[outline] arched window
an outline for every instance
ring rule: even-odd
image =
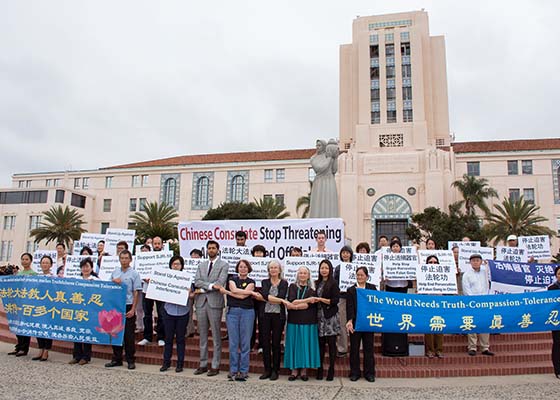
[[[203,207],[207,206],[209,201],[209,181],[208,177],[204,176],[198,179],[196,185],[196,206]]]
[[[171,206],[175,207],[176,191],[176,186],[177,184],[175,179],[173,178],[169,178],[165,181],[163,189],[163,202]]]
[[[243,196],[244,192],[244,177],[240,175],[237,175],[232,178],[231,183],[231,201],[234,202],[243,202],[244,198]]]

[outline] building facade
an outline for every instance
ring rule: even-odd
[[[380,234],[403,236],[411,216],[432,205],[447,210],[448,205],[460,199],[450,184],[465,174],[485,177],[501,196],[491,202],[500,202],[505,197],[515,198],[521,195],[539,205],[551,229],[560,232],[560,139],[549,139],[453,143],[450,137],[444,37],[430,35],[427,12],[415,12],[356,18],[353,23],[352,43],[340,47],[340,143],[339,172],[336,177],[339,194],[340,213],[346,224],[346,236],[356,243],[365,240],[375,244]],[[0,189],[0,262],[18,262],[21,252],[54,246],[34,243],[28,232],[40,224],[42,212],[57,204],[73,206],[85,217],[87,231],[103,233],[108,227],[125,228],[130,227],[130,214],[142,210],[147,201],[165,202],[177,208],[181,220],[200,220],[209,209],[227,201],[247,202],[269,196],[285,204],[292,217],[297,217],[296,206],[298,198],[308,195],[313,174],[309,160],[315,149],[182,156],[90,170],[14,174],[11,188]],[[553,251],[558,252],[558,239],[553,239]]]

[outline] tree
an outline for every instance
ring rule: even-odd
[[[177,224],[176,220],[179,216],[175,208],[165,203],[150,202],[145,205],[144,211],[137,212],[131,215],[131,220],[135,225],[137,238],[143,242],[146,238],[158,236],[165,240],[173,239],[177,238],[177,232],[176,228]]]
[[[286,206],[282,203],[280,203],[274,199],[270,197],[264,197],[261,199],[255,199],[254,202],[264,219],[284,219],[290,216],[290,213],[286,210]]]
[[[310,208],[311,190],[312,186],[312,182],[310,182],[310,190],[307,196],[303,196],[299,198],[298,199],[296,205],[296,212],[299,212],[300,208],[303,208],[303,211],[301,215],[301,218],[307,218],[309,214]]]
[[[201,219],[206,220],[215,220],[238,219],[264,219],[263,214],[254,203],[249,203],[231,202],[229,203],[221,203],[218,207],[208,210],[204,217]]]
[[[416,213],[411,216],[411,223],[407,229],[407,234],[409,238],[418,242],[429,238],[433,238],[441,250],[447,248],[448,241],[460,240],[462,237],[467,236],[474,240],[479,240],[483,238],[482,231],[477,218],[475,215],[465,215],[460,212],[456,203],[449,207],[449,214],[435,207],[428,207],[421,213]]]
[[[486,214],[488,214],[490,210],[486,204],[486,200],[494,197],[498,197],[496,190],[490,187],[487,179],[464,174],[461,180],[457,180],[452,183],[452,187],[456,188],[464,198],[457,203],[465,206],[466,214],[469,215],[474,215],[477,207]]]
[[[486,218],[488,222],[484,228],[484,232],[488,240],[497,242],[502,241],[506,241],[508,235],[513,234],[519,236],[546,235],[551,236],[555,236],[555,232],[549,228],[540,224],[547,221],[545,217],[538,215],[540,207],[530,202],[525,201],[522,195],[519,199],[513,200],[506,198],[499,204],[494,206],[497,211],[489,214]]]
[[[85,222],[82,215],[75,209],[71,209],[67,206],[63,207],[60,205],[53,206],[48,210],[43,213],[43,219],[39,227],[31,230],[30,235],[35,238],[36,243],[46,239],[46,245],[52,241],[64,243],[68,249],[72,241],[79,239],[82,233],[86,231],[82,226]]]

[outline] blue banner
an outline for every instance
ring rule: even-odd
[[[560,290],[517,294],[474,296],[438,296],[406,294],[357,289],[357,307],[356,330],[361,331],[405,333],[442,333],[446,334],[527,332],[560,330]]]
[[[488,260],[492,283],[493,282],[523,287],[534,288],[545,288],[556,281],[554,270],[557,265],[553,264],[541,264],[533,263],[533,264],[504,261],[500,261]]]
[[[6,312],[10,330],[19,335],[53,339],[58,340],[99,344],[122,344],[124,331],[126,293],[125,288],[110,282],[79,279],[64,279],[46,276],[15,276],[0,276],[0,299]]]

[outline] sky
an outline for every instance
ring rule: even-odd
[[[445,35],[447,60],[450,128],[457,141],[558,137],[553,109],[560,87],[560,54],[556,42],[560,34],[560,2],[539,0],[525,1],[377,1],[285,0],[281,2],[240,0],[190,1],[92,0],[0,1],[0,187],[10,186],[12,173],[89,169],[177,155],[304,148],[312,148],[316,138],[338,137],[339,103],[339,45],[351,42],[352,21],[355,17],[425,9],[429,14],[431,35]]]

